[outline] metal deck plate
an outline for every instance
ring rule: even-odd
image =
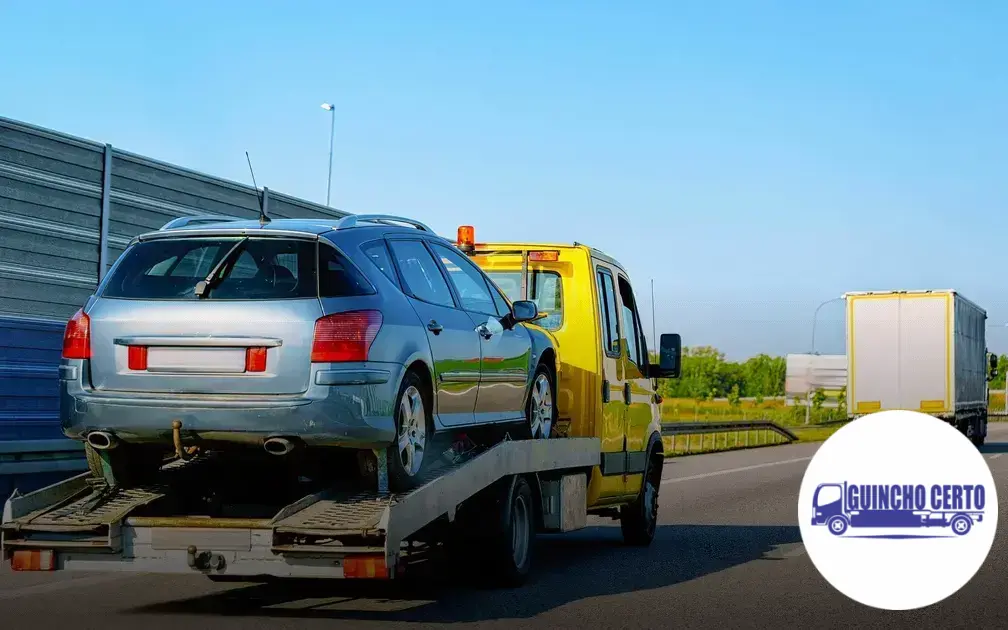
[[[275,528],[277,532],[323,535],[356,534],[378,534],[378,526],[387,508],[395,500],[394,495],[381,496],[374,493],[360,493],[320,501],[293,515],[278,522]]]
[[[142,488],[136,488],[119,490],[100,500],[93,508],[89,508],[89,504],[94,503],[102,489],[97,489],[58,508],[34,517],[27,518],[22,524],[34,527],[68,527],[81,528],[94,527],[116,523],[136,508],[150,503],[166,495],[163,488]]]

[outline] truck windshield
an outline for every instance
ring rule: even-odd
[[[549,330],[555,330],[560,328],[563,322],[562,280],[558,272],[543,270],[534,270],[529,272],[529,279],[528,283],[529,293],[528,299],[535,302],[540,312],[548,313],[547,317],[536,321],[535,323]],[[512,302],[522,299],[521,292],[521,271],[489,270],[487,274],[508,298]]]
[[[840,486],[836,485],[825,485],[818,489],[814,498],[814,503],[816,507],[821,507],[830,505],[842,500],[842,490]]]
[[[221,259],[240,241],[240,237],[187,237],[153,240],[135,244],[125,254],[114,270],[102,294],[103,298],[146,300],[182,300],[197,299],[194,289],[214,268]],[[263,300],[317,297],[316,244],[308,239],[249,238],[233,261],[223,266],[217,277],[222,279],[212,285],[204,300]]]

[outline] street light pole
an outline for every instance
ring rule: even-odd
[[[830,299],[823,302],[817,306],[814,313],[812,327],[812,341],[810,353],[812,354],[816,354],[815,347],[816,330],[818,313],[823,306],[844,299],[844,296]]]
[[[327,187],[326,206],[330,205],[332,166],[334,142],[335,109],[333,105],[329,103],[324,103],[320,106],[331,113],[330,151],[329,152],[329,167],[327,181]]]

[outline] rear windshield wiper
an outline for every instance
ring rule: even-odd
[[[194,289],[196,296],[201,298],[206,297],[208,291],[226,278],[228,274],[223,274],[220,278],[216,277],[220,272],[222,268],[228,264],[235,256],[241,252],[249,238],[245,237],[237,243],[225,254],[204,279],[197,283]]]

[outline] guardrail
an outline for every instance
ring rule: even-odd
[[[771,421],[760,420],[756,421],[692,422],[670,422],[662,424],[662,437],[672,437],[672,453],[676,453],[678,437],[683,435],[686,455],[691,452],[695,436],[700,435],[699,452],[703,452],[707,434],[711,436],[711,450],[724,450],[765,446],[794,442],[800,439],[794,432]],[[724,435],[723,448],[717,449],[719,435]]]

